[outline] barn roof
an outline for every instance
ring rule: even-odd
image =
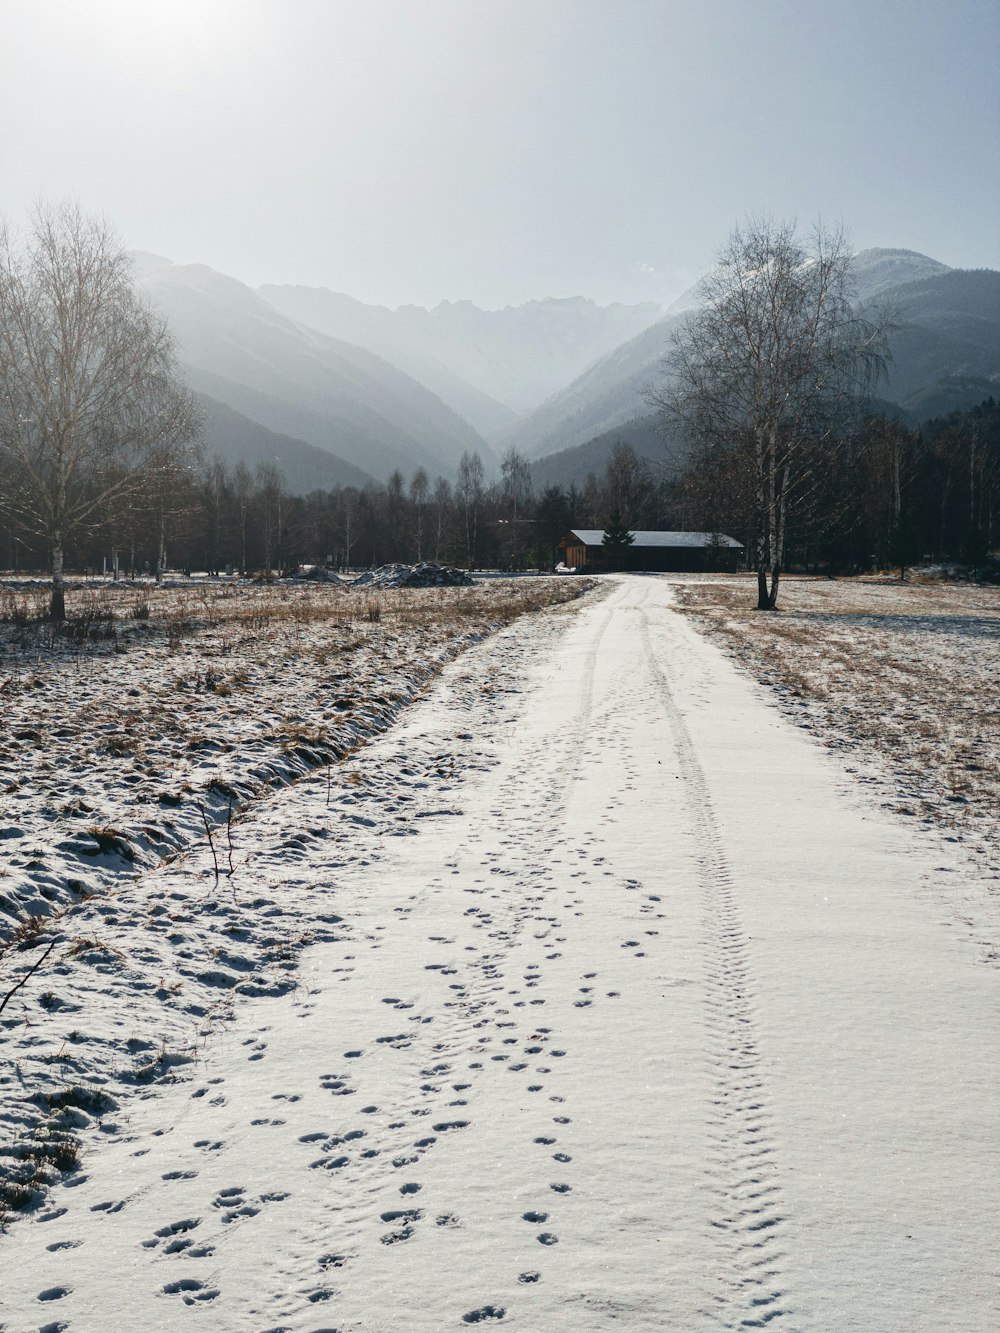
[[[634,539],[632,545],[633,549],[646,547],[669,548],[702,548],[708,546],[720,546],[731,549],[742,549],[742,544],[730,537],[719,533],[684,531],[650,531],[636,530],[631,533]],[[604,530],[593,530],[573,529],[570,534],[575,537],[585,546],[603,546]]]

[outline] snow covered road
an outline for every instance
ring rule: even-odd
[[[6,1330],[208,1329],[426,1333],[484,1323],[532,1333],[767,1328],[835,1333],[974,1332],[997,1327],[998,1070],[997,973],[978,942],[992,903],[947,847],[868,806],[833,757],[782,719],[760,691],[671,610],[668,579],[617,579],[606,596],[520,623],[467,653],[333,791],[311,782],[282,792],[256,817],[263,847],[280,831],[353,820],[360,852],[347,874],[329,842],[307,843],[294,859],[252,855],[235,877],[242,902],[265,876],[336,886],[342,934],[305,955],[298,990],[279,998],[243,999],[191,1080],[157,1088],[87,1148],[81,1172],[0,1242],[0,1325]],[[431,782],[396,782],[410,762],[460,751],[463,771],[444,793]]]

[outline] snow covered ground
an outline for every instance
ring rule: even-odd
[[[4,725],[0,740],[0,999],[6,1058],[0,1066],[0,1213],[36,1199],[39,1189],[73,1161],[76,1135],[107,1105],[106,1085],[143,1085],[170,1072],[218,1021],[236,994],[280,993],[289,988],[302,945],[325,936],[339,919],[317,893],[308,910],[258,897],[252,929],[232,919],[237,896],[229,872],[244,851],[244,822],[276,789],[320,771],[327,802],[332,794],[333,764],[388,725],[459,651],[519,615],[578,596],[586,586],[556,579],[509,579],[474,588],[349,592],[342,589],[190,583],[171,589],[74,590],[67,635],[30,616],[32,592],[7,590],[0,673]],[[196,848],[207,858],[208,885],[181,873],[166,899],[148,895],[143,873],[163,864],[186,869],[185,854]],[[68,1033],[57,1060],[36,1025],[42,1015],[56,1014]],[[281,833],[284,856],[293,858],[305,840],[327,838],[329,830],[315,825]],[[32,968],[32,1007],[24,1004]],[[217,883],[230,886],[221,902]]]
[[[989,1330],[997,1321],[997,975],[981,945],[996,925],[997,902],[958,844],[872,802],[868,788],[675,612],[670,580],[621,578],[578,603],[520,621],[460,655],[390,730],[336,767],[277,790],[244,811],[235,840],[234,873],[216,878],[206,844],[73,910],[88,917],[80,948],[28,982],[4,1013],[3,1038],[29,1088],[49,1071],[50,1103],[82,1136],[80,1164],[0,1240],[0,1324],[5,1330],[56,1329],[440,1330],[484,1323],[522,1330],[687,1330],[762,1327],[796,1330]]]
[[[0,624],[0,850],[0,945],[24,917],[57,914],[138,869],[151,867],[206,837],[205,824],[226,823],[273,789],[341,756],[390,723],[455,653],[521,613],[573,597],[583,590],[564,579],[498,580],[486,588],[381,590],[188,581],[172,588],[103,586],[76,590],[69,601],[70,621],[61,635],[38,617],[46,595],[7,584],[0,593],[6,624]],[[10,623],[16,611],[27,624]]]
[[[847,769],[881,804],[925,831],[941,831],[968,854],[973,876],[991,881],[994,892],[1000,894],[1000,588],[915,579],[905,584],[893,579],[788,579],[783,583],[777,616],[757,613],[755,579],[676,578],[678,604],[745,669],[766,685],[786,716],[840,753]],[[1000,938],[983,936],[983,948],[1000,962]]]

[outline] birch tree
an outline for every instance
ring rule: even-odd
[[[669,379],[665,388],[650,395],[674,428],[680,427],[690,442],[739,475],[752,517],[752,551],[758,586],[758,609],[775,609],[790,517],[817,492],[859,407],[884,372],[887,362],[888,318],[859,311],[852,282],[852,257],[843,233],[818,226],[807,243],[798,238],[793,224],[751,221],[733,231],[713,271],[702,281],[699,307],[675,337],[664,366]]]
[[[532,482],[530,466],[526,458],[512,445],[505,453],[501,462],[501,497],[504,514],[502,521],[506,531],[505,549],[504,554],[507,560],[518,568],[522,566],[524,553],[522,535],[525,521],[528,516],[532,500]]]
[[[52,579],[50,615],[55,622],[65,618],[64,565],[66,544],[77,533],[151,483],[162,482],[181,461],[199,428],[200,412],[177,378],[172,340],[165,324],[150,312],[135,295],[130,258],[106,222],[85,216],[75,205],[38,206],[23,240],[4,227],[0,231],[0,503],[14,519],[46,542],[50,553]]]
[[[455,493],[464,513],[466,541],[467,568],[471,570],[475,563],[477,549],[479,513],[483,502],[485,471],[479,453],[465,451],[462,456],[459,463]]]

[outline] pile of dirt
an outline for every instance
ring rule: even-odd
[[[288,577],[298,582],[309,582],[342,585],[345,581],[337,574],[328,568],[321,566],[308,565],[300,568]]]
[[[354,583],[354,588],[466,587],[474,585],[474,581],[468,573],[462,570],[433,563],[425,562],[413,565],[398,564],[387,564],[359,576]]]

